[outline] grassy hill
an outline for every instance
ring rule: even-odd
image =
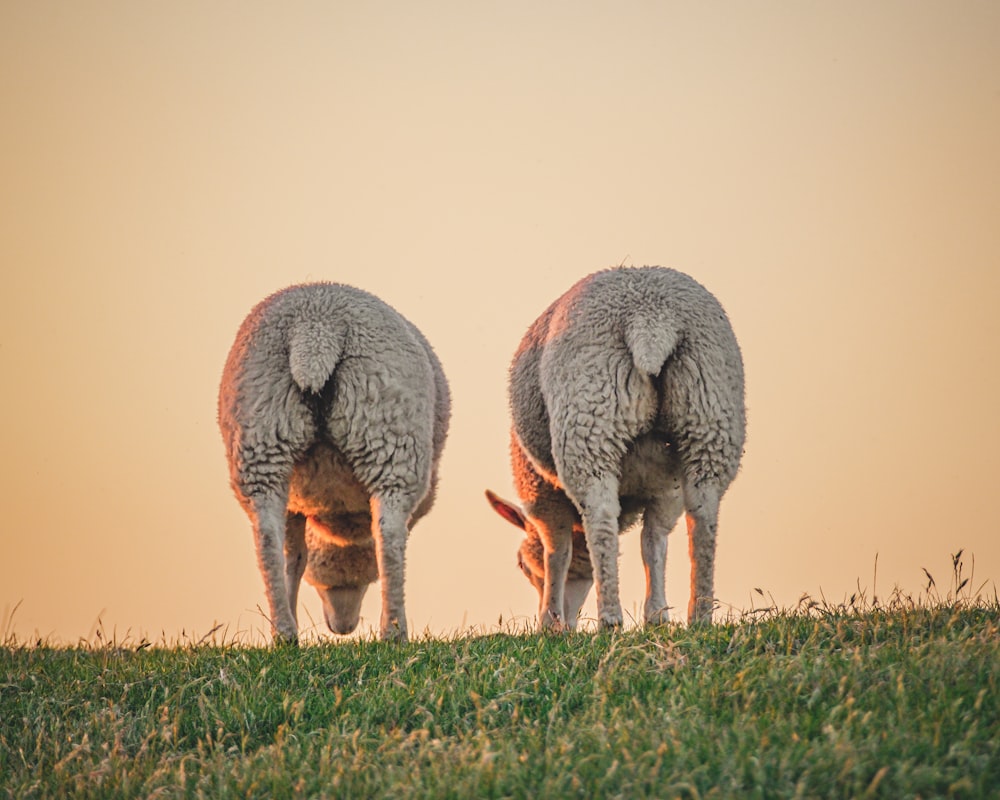
[[[161,647],[94,646],[63,648],[9,641],[0,650],[0,797],[394,797],[399,798],[544,797],[987,797],[1000,795],[1000,609],[995,601],[927,606],[897,603],[889,608],[775,613],[702,629],[671,627],[594,635],[491,635],[417,641],[403,647],[362,640],[278,649],[224,645]]]

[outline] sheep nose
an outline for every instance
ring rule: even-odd
[[[356,628],[358,623],[358,619],[352,620],[331,619],[327,617],[326,622],[329,629],[333,634],[344,635],[352,633]]]
[[[368,585],[360,587],[334,587],[319,591],[323,604],[325,620],[330,631],[339,635],[349,634],[355,630],[359,622],[362,601]]]

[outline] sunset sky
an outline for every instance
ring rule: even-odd
[[[993,2],[641,2],[629,3],[63,2],[6,0],[0,4],[0,370],[3,376],[0,422],[0,634],[74,644],[81,637],[199,639],[219,623],[227,640],[263,641],[268,628],[249,522],[231,493],[216,417],[217,382],[237,327],[256,301],[290,283],[329,279],[371,290],[414,322],[434,345],[450,380],[454,407],[436,507],[413,531],[408,548],[407,604],[411,634],[447,635],[534,623],[538,598],[514,565],[518,534],[486,506],[484,488],[514,498],[508,459],[507,366],[526,328],[550,302],[583,275],[610,265],[661,264],[690,273],[721,299],[741,344],[747,374],[748,438],[742,471],[722,503],[716,577],[721,616],[770,601],[793,608],[803,594],[838,602],[856,591],[921,593],[931,572],[943,594],[950,585],[951,555],[964,547],[965,575],[991,596],[1000,577],[1000,357],[1000,4]],[[627,617],[640,618],[644,586],[637,531],[622,537],[622,600]],[[677,620],[687,607],[688,547],[682,525],[669,539],[667,592]],[[304,586],[300,627],[326,635],[316,593]],[[379,594],[374,586],[364,602],[361,636],[378,624]]]

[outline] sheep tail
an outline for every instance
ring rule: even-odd
[[[289,366],[292,378],[302,391],[318,394],[328,382],[341,358],[344,342],[343,331],[329,320],[301,320],[292,329],[289,342]]]
[[[670,325],[664,325],[663,320],[654,316],[648,317],[640,313],[636,313],[628,319],[625,328],[625,341],[637,368],[649,375],[657,375],[678,344],[679,334],[676,328]]]

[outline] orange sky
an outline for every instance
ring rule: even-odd
[[[1000,331],[1000,5],[988,2],[774,3],[378,3],[66,3],[33,0],[0,4],[0,256],[6,288],[0,295],[2,507],[0,530],[0,631],[72,643],[96,629],[155,639],[202,635],[221,622],[230,637],[256,638],[267,628],[248,521],[231,494],[214,412],[219,376],[236,328],[255,301],[287,284],[323,278],[357,285],[382,297],[423,329],[440,356],[453,388],[454,412],[437,505],[409,540],[407,593],[411,632],[443,634],[534,618],[537,597],[515,568],[516,532],[487,508],[484,487],[513,498],[507,455],[506,369],[525,328],[549,302],[585,273],[614,264],[663,264],[691,273],[725,304],[743,349],[748,383],[749,435],[743,469],[723,503],[715,587],[723,607],[748,608],[758,586],[789,607],[804,593],[838,601],[861,585],[870,592],[878,553],[877,594],[923,588],[925,567],[947,587],[952,553],[963,547],[976,584],[1000,578],[1000,511],[993,499],[1000,466],[997,353]],[[640,617],[643,586],[638,534],[622,538],[622,593],[626,614]],[[681,526],[668,551],[668,598],[682,619],[687,602],[687,546]],[[307,588],[302,621],[322,625],[318,602]],[[366,599],[362,631],[378,623],[378,591]]]

